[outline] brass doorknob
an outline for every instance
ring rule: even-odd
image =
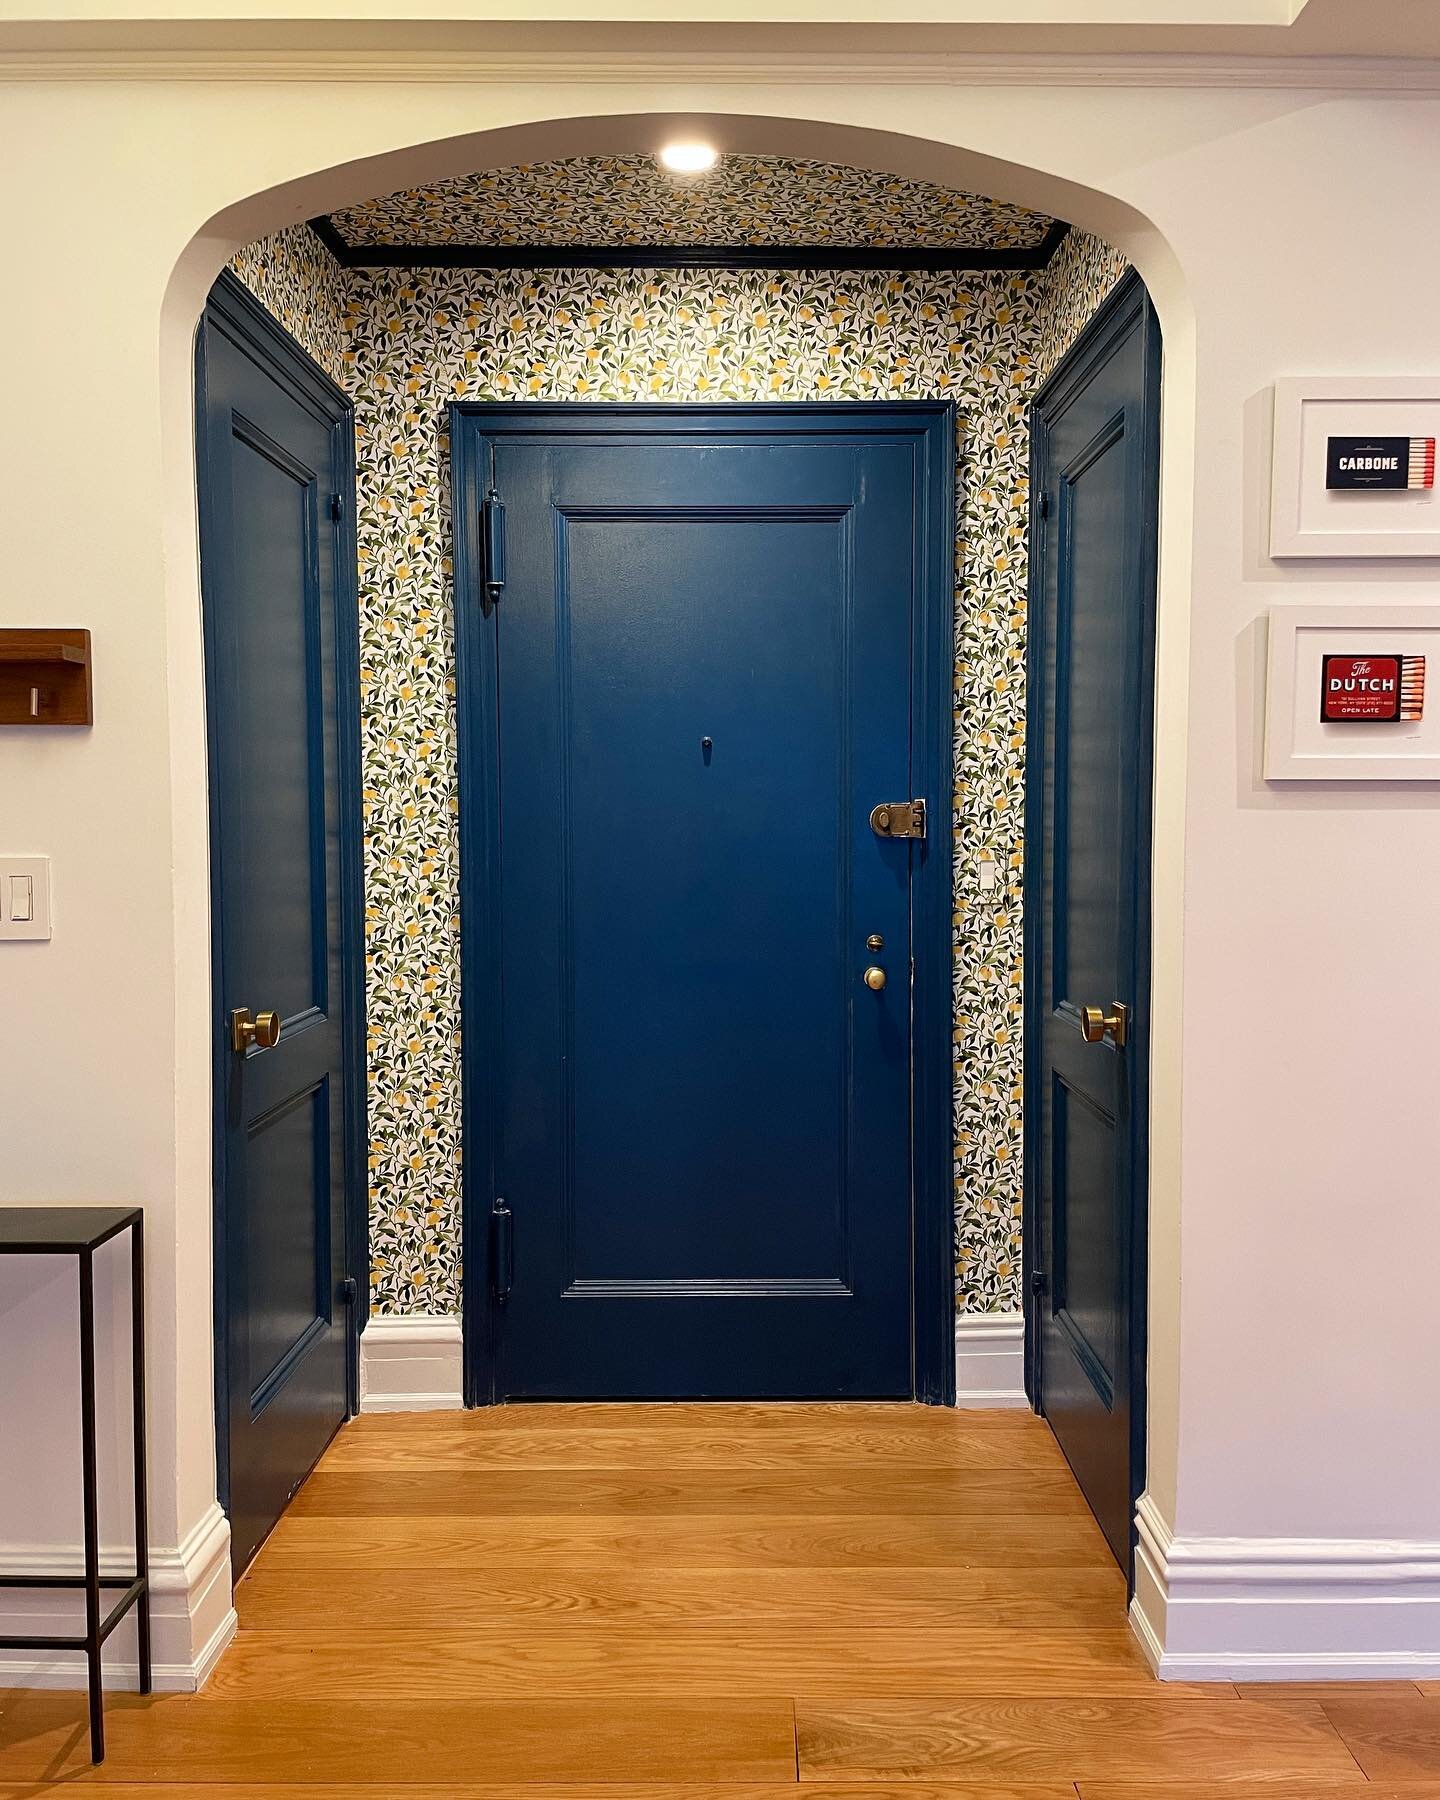
[[[275,1046],[281,1037],[281,1021],[277,1012],[262,1011],[252,1016],[248,1008],[238,1008],[231,1012],[231,1038],[233,1051],[240,1052],[250,1048],[267,1049]]]
[[[1107,1013],[1101,1006],[1087,1006],[1080,1010],[1080,1032],[1086,1043],[1099,1044],[1108,1036],[1118,1048],[1126,1044],[1128,1024],[1128,1008],[1124,1003],[1113,1002],[1111,1011]]]
[[[866,986],[873,991],[877,992],[884,989],[887,979],[885,970],[878,966],[870,966],[864,972],[863,979]]]

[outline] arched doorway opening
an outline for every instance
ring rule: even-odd
[[[1021,1274],[1016,1248],[1014,1231],[994,1233],[993,1222],[997,1219],[1008,1229],[1007,1213],[1013,1214],[1018,1196],[1018,1184],[1006,1176],[997,1176],[997,1172],[1007,1159],[1005,1138],[1007,1131],[1018,1137],[1018,1125],[1013,1122],[1018,1119],[1018,1051],[1012,1048],[1004,1060],[1006,1066],[997,1072],[993,1067],[979,1074],[968,1060],[962,1057],[956,1065],[962,1083],[972,1083],[979,1092],[979,1099],[989,1103],[988,1109],[992,1117],[996,1111],[995,1100],[1000,1092],[1008,1090],[1008,1101],[1005,1109],[1013,1123],[996,1134],[987,1135],[984,1130],[976,1132],[972,1125],[957,1132],[957,1141],[962,1152],[970,1152],[970,1166],[963,1169],[962,1203],[966,1203],[966,1197],[979,1190],[984,1196],[979,1206],[973,1208],[968,1223],[968,1238],[966,1234],[966,1223],[962,1220],[960,1246],[962,1255],[968,1259],[965,1264],[973,1290],[971,1297],[979,1300],[978,1310],[982,1316],[992,1316],[997,1311],[1019,1311],[1017,1306],[1006,1307],[1003,1302],[1018,1300]],[[417,1267],[415,1260],[416,1238],[404,1243],[392,1237],[393,1250],[382,1253],[381,1281],[382,1285],[381,1302],[387,1313],[403,1317],[407,1300],[405,1284],[411,1283],[410,1301],[414,1299],[414,1290],[418,1287],[432,1302],[422,1309],[431,1316],[453,1310],[453,1301],[458,1298],[459,1284],[455,1277],[460,1249],[460,1237],[454,1226],[455,1204],[443,1201],[438,1209],[432,1205],[427,1206],[419,1235],[429,1243],[434,1241],[437,1210],[446,1229],[440,1234],[445,1240],[434,1253],[422,1253]],[[635,144],[637,127],[633,121],[611,121],[600,122],[597,130],[590,130],[598,123],[569,121],[555,127],[528,127],[525,132],[494,134],[497,138],[512,138],[514,142],[504,147],[512,154],[519,154],[518,146],[521,142],[544,143],[551,148],[571,138],[577,127],[581,129],[581,135],[593,142],[596,136],[605,141]],[[512,328],[512,336],[518,341],[508,347],[511,353],[508,364],[503,356],[488,355],[478,347],[464,352],[485,377],[491,378],[498,384],[503,379],[510,392],[518,392],[523,384],[532,395],[545,395],[546,380],[536,378],[533,373],[534,357],[530,359],[532,372],[521,378],[526,349],[520,330]],[[1018,868],[1020,860],[1011,840],[1003,830],[999,832],[990,831],[989,841],[981,847],[989,854],[976,859],[975,869],[957,871],[957,884],[960,894],[965,895],[967,880],[976,886],[985,878],[983,870],[985,862],[1007,871]],[[997,962],[1008,972],[1011,962],[1018,965],[1018,919],[1008,919],[1005,929],[1012,933],[1015,941],[1013,948],[1008,952],[1003,943],[997,948],[992,936],[990,944],[981,951],[981,960],[972,966],[984,971],[983,979],[989,980],[994,975]],[[454,166],[453,159],[458,153],[455,144],[443,147],[428,146],[422,151],[407,152],[393,159],[386,159],[391,166],[391,174],[397,174],[401,167],[413,170],[419,165],[433,170],[441,159]],[[961,724],[962,747],[973,752],[973,736],[988,734],[992,739],[1003,740],[1009,738],[1012,751],[1014,747],[1014,714],[1009,719],[992,717],[977,727],[975,716]],[[453,1100],[453,1092],[445,1075],[427,1071],[420,1078],[420,1086],[427,1090],[422,1103],[426,1111],[440,1111],[448,1100]],[[979,588],[973,579],[973,564],[969,586],[962,578],[962,590],[958,598],[959,623],[962,634],[984,609],[976,604]],[[729,142],[738,143],[749,141],[766,142],[765,122],[726,120],[722,126]],[[431,955],[423,964],[430,972],[423,977],[420,990],[422,994],[431,995],[441,993],[448,983],[445,971],[446,958]],[[390,1198],[382,1204],[383,1218],[382,1229],[392,1229],[398,1216],[409,1226],[415,1216],[413,1202],[396,1198],[393,1186]],[[1031,191],[1048,186],[1055,188],[1065,185],[1044,181],[1020,171],[1005,170],[1004,191]],[[891,170],[896,162],[913,167],[919,161],[931,161],[924,152],[918,152],[913,144],[898,152],[893,149],[894,140],[887,140],[884,166]],[[1011,504],[1007,504],[1003,530],[1006,535],[1003,541],[1024,546],[1025,524],[1014,516],[1017,509]],[[397,298],[404,298],[404,275],[386,284],[376,283],[371,294],[384,293],[379,305],[393,307]],[[408,578],[409,566],[404,559],[404,551],[402,545],[384,580],[389,580],[392,596],[398,583],[402,584]],[[1007,588],[1000,596],[1001,605],[1008,606],[1012,617],[1024,587],[1024,580],[1014,581],[1013,590]],[[410,1173],[433,1173],[425,1151],[418,1152],[409,1149]],[[430,178],[418,188],[412,188],[406,191],[421,194],[434,217],[436,182]],[[816,149],[835,143],[834,128],[823,127],[808,135],[814,138]],[[428,1006],[422,1001],[421,1021],[428,1026],[435,1024],[442,1001],[431,1001]],[[989,649],[986,665],[992,676],[998,673],[1004,684],[1005,654],[996,663],[993,642]],[[997,558],[1006,558],[1001,539],[986,545],[992,576]],[[1013,1021],[1019,1015],[1019,1000],[1011,994],[1002,1005],[1001,1015]],[[956,948],[962,958],[967,951],[973,955],[977,948],[973,936],[962,931]],[[439,618],[438,630],[442,636],[445,630],[447,605],[442,597],[440,606],[424,609]],[[988,174],[992,172],[991,159],[971,158],[968,163],[978,176],[982,169]],[[448,319],[452,309],[447,305],[446,296],[441,296],[438,302],[432,297],[430,303],[434,311]],[[641,133],[640,141],[648,143],[655,133],[655,122],[646,120],[638,129]],[[435,1125],[421,1127],[422,1132],[431,1131],[435,1136],[425,1142],[439,1142],[448,1135]],[[394,1158],[395,1140],[405,1137],[402,1132],[393,1135],[380,1155]],[[428,860],[437,865],[445,860],[443,850],[437,851],[430,845]],[[432,494],[438,495],[444,492],[445,484],[442,476],[428,485]],[[1086,309],[1082,303],[1077,316],[1070,321],[1072,329],[1078,330],[1083,323]],[[454,916],[444,905],[443,893],[432,917]],[[1003,310],[1005,302],[1002,284],[994,296],[994,309]],[[401,926],[407,943],[410,939],[414,918],[403,921]],[[1104,204],[1091,195],[1088,202],[1092,210],[1108,211]],[[864,134],[866,138],[866,151],[873,157],[877,146],[871,140],[875,134]],[[333,176],[314,178],[314,182],[307,185],[313,189],[333,180]],[[984,1116],[985,1107],[971,1107],[969,1113],[970,1120]],[[443,539],[443,530],[437,539],[432,530],[428,534],[432,551]],[[503,389],[482,389],[487,399],[499,398]],[[1104,270],[1095,275],[1092,262],[1092,278],[1100,281],[1102,293],[1106,284]],[[913,371],[915,360],[901,351],[900,360]],[[426,531],[408,533],[411,539],[419,538],[423,548],[427,535]],[[929,371],[910,377],[919,383],[921,392]],[[977,1138],[983,1146],[979,1154],[981,1167],[976,1175],[976,1148]],[[457,1134],[451,1132],[449,1136],[449,1148],[452,1153],[459,1148],[455,1140]],[[412,1104],[413,1092],[407,1089],[401,1104],[408,1107]],[[425,523],[432,528],[437,517],[443,521],[443,507]],[[993,491],[994,482],[988,490],[981,479],[976,488],[977,494]],[[920,299],[919,304],[922,311],[928,307],[936,311],[932,300]],[[790,121],[780,135],[791,135],[797,128]],[[917,391],[906,386],[904,377],[897,385],[902,393]],[[416,1041],[413,1027],[402,1040],[407,1043]],[[419,726],[420,733],[436,731],[433,724]],[[564,305],[552,294],[547,298],[553,307]],[[442,685],[451,678],[450,672],[442,670],[441,679]],[[410,1020],[399,1020],[400,1034],[410,1024]],[[783,381],[776,390],[783,398],[787,392]],[[1017,457],[1012,454],[1012,463],[1024,464],[1023,454]],[[758,309],[747,291],[746,300],[752,307],[752,313]],[[490,153],[497,156],[502,153],[500,146],[493,145]],[[390,337],[395,335],[388,321],[383,328]],[[457,393],[464,390],[452,377],[452,385]],[[305,324],[297,315],[292,315],[291,323]],[[1002,892],[1013,884],[1008,880],[1002,880]],[[263,273],[256,285],[263,290],[265,283]],[[708,129],[716,122],[704,121],[700,128]],[[607,308],[615,304],[615,296],[607,297]],[[1093,259],[1100,253],[1091,251],[1087,248],[1085,253]],[[1138,239],[1139,231],[1131,221],[1131,231]],[[963,544],[973,547],[973,538],[961,540]],[[628,302],[632,299],[628,288],[622,297]],[[994,776],[994,766],[981,773]],[[937,381],[942,394],[948,384]],[[372,1050],[372,1077],[375,1072],[375,1057]],[[413,799],[409,802],[402,802],[400,810],[403,815],[405,804],[413,804]],[[458,1187],[452,1183],[451,1193],[458,1195]],[[1012,644],[1010,667],[1015,668]],[[991,364],[981,362],[980,368],[991,368]],[[877,358],[867,353],[867,360],[873,362]],[[284,315],[283,300],[280,304],[282,322]],[[687,120],[685,125],[693,127],[696,122]],[[247,209],[241,207],[236,213],[237,217]],[[376,1154],[372,1137],[371,1156]],[[439,1296],[439,1304],[434,1304],[434,1294]],[[1010,395],[1013,416],[1014,395]],[[382,1045],[380,1052],[382,1059],[386,1052]],[[426,711],[423,705],[417,711],[422,714]],[[1112,275],[1118,271],[1113,267],[1108,271]],[[965,647],[963,639],[960,647],[962,654]],[[629,372],[633,378],[636,371],[632,368]],[[973,821],[968,819],[963,822],[969,826]],[[583,374],[575,378],[584,382]],[[427,837],[435,837],[437,833],[431,832]],[[454,1113],[458,1119],[458,1103]],[[556,256],[562,253],[557,245]],[[425,1041],[423,1033],[420,1038],[422,1045]],[[874,174],[873,165],[867,172]],[[566,159],[546,159],[560,162]],[[272,194],[269,198],[273,204],[275,198]],[[247,203],[248,209],[257,203]],[[398,1033],[395,1042],[402,1041]],[[443,1028],[438,1035],[444,1038]],[[419,380],[413,374],[410,380]],[[351,181],[356,178],[352,170]],[[992,680],[992,693],[996,691]],[[458,296],[462,303],[465,296]],[[1011,1032],[1011,1039],[1018,1035]],[[391,856],[388,861],[398,860]],[[443,159],[439,156],[443,148]],[[1033,392],[1033,386],[1026,391]]]

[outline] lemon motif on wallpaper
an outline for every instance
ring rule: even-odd
[[[814,275],[783,271],[342,269],[305,226],[250,246],[234,260],[241,278],[355,400],[358,443],[368,1006],[372,1297],[378,1311],[455,1312],[460,1296],[460,1117],[454,695],[446,407],[452,399],[693,401],[953,397],[959,409],[956,548],[954,998],[955,1263],[960,1305],[979,1311],[1020,1306],[1022,824],[1028,413],[1031,396],[1126,266],[1102,241],[1072,232],[1046,270],[955,275],[907,272]],[[848,201],[893,178],[843,170]],[[575,209],[577,240],[594,241],[594,196]],[[641,173],[622,163],[607,195],[641,191]],[[1002,879],[982,895],[978,871],[989,858]],[[380,230],[384,203],[351,210]],[[612,228],[654,234],[647,217]],[[898,206],[905,195],[877,193],[874,207]],[[1033,230],[1031,214],[996,229]]]

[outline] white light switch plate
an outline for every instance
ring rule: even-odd
[[[50,859],[44,856],[0,856],[0,941],[29,940],[48,940],[51,936]]]

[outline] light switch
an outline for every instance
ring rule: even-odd
[[[50,876],[48,857],[24,856],[0,856],[0,941],[31,940],[48,940],[51,936]]]
[[[982,892],[991,892],[999,885],[1000,868],[998,863],[992,858],[987,858],[979,864],[979,887]]]

